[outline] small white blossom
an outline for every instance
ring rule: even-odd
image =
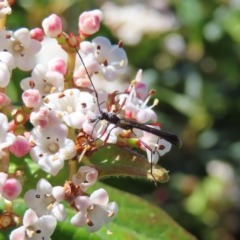
[[[7,117],[4,114],[0,113],[0,159],[2,155],[2,149],[8,147],[14,143],[15,139],[15,135],[11,133],[7,132],[9,128]]]
[[[6,48],[14,57],[15,61],[15,66],[19,68],[24,71],[28,71],[32,69],[35,65],[34,56],[40,49],[41,47],[41,43],[35,39],[31,39],[31,35],[29,30],[25,28],[21,28],[14,32],[11,37]]]
[[[30,151],[30,154],[34,162],[36,162],[42,170],[54,176],[59,172],[59,170],[63,168],[64,164],[64,160],[70,159],[76,155],[75,143],[71,140],[67,138],[68,131],[67,127],[63,124],[54,127],[50,126],[41,129],[36,127],[31,131],[30,136],[30,142],[32,147]]]
[[[94,58],[99,64],[100,65],[99,70],[103,76],[107,81],[113,81],[117,78],[119,74],[125,71],[128,61],[125,51],[119,46],[117,45],[111,45],[111,43],[107,38],[103,37],[97,37],[91,41],[93,42],[86,42],[88,41],[81,42],[80,47],[81,51],[86,55],[93,54]]]
[[[118,206],[116,202],[112,202],[108,203],[109,199],[109,197],[107,193],[104,189],[97,189],[99,190],[93,192],[90,197],[84,196],[80,196],[75,199],[75,204],[79,211],[71,220],[71,224],[77,227],[86,227],[87,232],[95,232],[99,230],[103,225],[107,228],[107,224],[113,220],[116,216],[118,212]]]
[[[155,122],[157,121],[157,117],[156,113],[152,110],[153,107],[157,105],[158,101],[154,102],[152,106],[147,106],[147,104],[151,96],[150,93],[144,101],[138,97],[137,98],[137,93],[135,87],[136,86],[132,86],[129,94],[121,94],[116,97],[116,100],[119,100],[119,103],[121,106],[124,102],[123,108],[122,108],[125,112],[125,116],[129,118],[135,119],[140,123],[146,123],[149,121]]]
[[[37,184],[36,190],[30,189],[32,190],[27,191],[24,196],[24,200],[27,206],[36,212],[37,216],[39,217],[45,215],[51,215],[55,217],[57,221],[63,221],[65,220],[67,215],[66,214],[64,206],[65,205],[58,203],[63,200],[65,195],[65,191],[63,187],[59,186],[53,187],[51,185],[48,181],[44,179],[40,179]]]
[[[170,151],[172,144],[167,141],[152,134],[147,132],[143,132],[143,137],[142,135],[141,139],[151,150],[143,146],[141,147],[146,150],[148,159],[148,161],[153,163],[155,164],[158,162],[159,158],[159,156],[163,156],[166,153]],[[158,129],[160,128],[158,127],[153,127]]]
[[[81,166],[78,170],[78,172],[77,173],[73,175],[72,180],[73,183],[80,186],[82,191],[85,191],[97,181],[98,173],[96,169],[88,166]]]
[[[61,117],[58,117],[58,116],[55,110],[51,109],[51,110],[44,106],[41,107],[41,108],[35,111],[31,112],[30,118],[30,122],[34,125],[32,126],[38,126],[41,128],[43,128],[49,126],[56,126],[62,123],[63,121]]]
[[[96,108],[96,106],[94,98],[90,93],[86,92],[80,92],[80,90],[76,89],[67,89],[69,90],[65,90],[62,94],[56,93],[51,94],[47,96],[44,100],[44,102],[45,106],[56,111],[57,113],[58,114],[62,116],[64,122],[69,126],[74,128],[81,129],[82,125],[85,120],[85,114],[89,111],[94,111]]]
[[[51,240],[50,237],[53,233],[56,227],[57,223],[56,219],[52,216],[50,216],[46,215],[39,218],[38,218],[36,214],[33,210],[29,209],[25,212],[23,219],[23,226],[20,227],[12,231],[9,238],[11,240],[38,240],[42,239],[47,240]]]
[[[61,92],[64,88],[64,76],[60,73],[55,71],[51,71],[47,69],[44,65],[40,64],[37,64],[33,70],[31,76],[22,80],[20,84],[22,89],[25,90],[32,88],[29,83],[33,82],[34,84],[34,88],[38,90],[43,98],[49,94],[53,92]]]

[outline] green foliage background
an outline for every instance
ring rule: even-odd
[[[240,138],[239,118],[240,108],[240,58],[240,5],[238,1],[230,0],[225,1],[215,0],[209,1],[203,0],[168,0],[169,8],[178,21],[178,27],[163,33],[145,34],[137,45],[123,45],[128,57],[131,70],[128,81],[134,78],[136,73],[139,68],[143,69],[144,80],[157,90],[155,97],[159,99],[160,103],[157,108],[159,119],[165,129],[178,134],[183,142],[183,147],[179,149],[173,149],[160,160],[160,165],[169,170],[170,181],[155,188],[153,184],[142,180],[122,179],[108,179],[104,182],[117,188],[140,196],[159,206],[188,231],[199,239],[208,240],[229,240],[240,239],[239,192],[238,184],[239,180]],[[65,28],[76,33],[78,17],[81,12],[101,7],[107,1],[80,1],[74,0],[68,1],[58,0],[54,1],[20,0],[13,5],[13,14],[8,17],[7,28],[13,30],[23,27],[33,28],[40,27],[42,19],[52,13],[59,14],[64,21]],[[164,43],[173,32],[184,38],[185,48],[180,57],[169,52]],[[24,77],[22,73],[14,72],[16,78],[8,90],[13,97],[13,101],[19,101],[21,94],[18,83]],[[112,30],[102,23],[100,32],[96,35],[102,35],[109,38],[113,42],[119,42]],[[137,2],[153,8],[153,1],[117,1],[111,1],[121,6],[129,6]],[[164,11],[155,9],[159,14]],[[134,24],[143,24],[143,22],[138,22]],[[148,239],[161,239],[154,237]]]

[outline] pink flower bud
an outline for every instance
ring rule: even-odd
[[[92,11],[84,12],[80,15],[79,20],[79,34],[84,36],[86,37],[95,33],[99,30],[100,26],[100,22],[102,19],[102,12],[99,10],[94,10]]]
[[[30,151],[30,145],[28,141],[25,137],[21,136],[17,136],[15,141],[9,148],[10,150],[15,156],[20,157],[24,156],[26,154]]]
[[[8,178],[3,188],[2,196],[6,199],[11,201],[12,200],[16,199],[20,194],[22,190],[22,185],[18,179],[14,178],[10,178],[9,180]]]
[[[46,35],[52,38],[55,38],[62,33],[62,22],[60,18],[60,17],[55,14],[53,14],[46,18],[44,19],[42,23],[43,28]]]
[[[63,59],[59,58],[55,58],[51,60],[50,60],[48,64],[48,67],[50,71],[55,71],[60,73],[64,75],[67,73],[67,66]]]
[[[37,104],[39,104],[41,100],[41,96],[38,90],[34,89],[28,89],[30,90],[25,90],[22,95],[22,97],[23,101],[26,106],[26,107],[30,108],[34,108],[35,107],[39,105]]]
[[[10,100],[7,95],[3,94],[5,93],[0,93],[0,108],[2,108],[2,107],[7,105],[10,104]]]
[[[31,39],[34,39],[40,42],[43,41],[44,37],[44,33],[42,29],[40,28],[36,28],[34,29],[33,29],[30,31]]]

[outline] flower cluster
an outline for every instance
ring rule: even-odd
[[[79,36],[68,35],[62,31],[62,21],[55,13],[42,21],[43,29],[37,28],[30,31],[26,28],[22,28],[14,32],[2,29],[0,33],[0,136],[0,193],[5,200],[12,201],[21,193],[24,182],[22,174],[8,172],[9,160],[9,151],[19,158],[29,153],[32,159],[43,171],[52,176],[58,175],[67,160],[80,163],[80,168],[70,164],[70,175],[63,186],[53,186],[45,179],[40,179],[37,184],[36,190],[30,190],[25,193],[24,200],[28,208],[23,218],[23,225],[11,232],[10,239],[48,239],[53,233],[58,221],[65,221],[67,216],[63,202],[67,202],[77,213],[71,218],[71,224],[77,227],[86,227],[87,231],[94,233],[114,219],[118,211],[117,203],[109,201],[108,193],[102,187],[91,194],[85,192],[99,179],[98,167],[91,164],[89,160],[81,162],[83,155],[90,156],[98,147],[108,144],[114,144],[119,146],[136,147],[147,152],[148,160],[152,164],[157,163],[159,157],[171,150],[171,143],[146,131],[112,121],[104,121],[114,116],[119,120],[125,118],[151,128],[160,129],[160,124],[157,123],[157,115],[152,109],[159,101],[155,100],[153,106],[147,106],[150,97],[154,94],[154,90],[149,91],[147,86],[141,79],[142,73],[140,69],[135,80],[122,92],[115,91],[111,94],[102,89],[97,91],[93,82],[107,81],[109,83],[115,80],[126,70],[128,60],[121,41],[114,46],[106,37],[96,37],[90,42],[85,39],[99,30],[102,12],[98,10],[82,13],[79,18]],[[46,40],[46,36],[54,39],[68,55],[68,60],[56,57],[45,64],[35,64],[34,57],[40,50],[42,42]],[[32,70],[31,75],[20,82],[23,103],[21,108],[15,108],[5,91],[11,79],[14,67],[26,71]],[[12,8],[5,6],[0,11],[0,17],[10,13]],[[29,132],[25,125],[29,120],[33,127]],[[11,112],[12,120],[8,121],[7,116]],[[102,140],[100,145],[96,144],[96,139]],[[78,136],[74,135],[77,130],[79,132]],[[4,0],[1,5],[8,4]],[[82,155],[79,159],[76,155]],[[75,60],[80,57],[81,61]]]

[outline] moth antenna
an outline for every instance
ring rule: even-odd
[[[98,104],[99,112],[102,112],[100,108],[100,106],[98,98],[98,94],[94,85],[88,71],[84,62],[80,54],[75,46],[74,45],[75,51],[76,49],[77,54],[79,57],[83,65],[88,77],[90,81],[96,96],[97,104]]]

